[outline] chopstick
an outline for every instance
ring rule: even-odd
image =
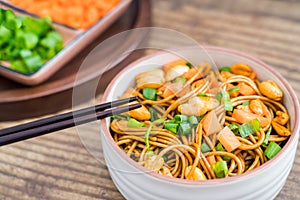
[[[83,124],[108,117],[141,107],[141,103],[138,103],[112,109],[111,108],[134,101],[136,101],[139,97],[131,97],[129,98],[123,99],[94,106],[63,114],[47,118],[42,119],[24,124],[11,127],[0,130],[0,146],[16,142],[35,137],[49,133]]]

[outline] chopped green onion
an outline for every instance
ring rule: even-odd
[[[186,66],[188,66],[190,68],[194,67],[193,66],[190,62],[186,62]]]
[[[197,117],[195,116],[189,116],[188,120],[191,125],[197,125],[199,123]]]
[[[216,99],[220,102],[222,101],[222,93],[220,92],[219,91],[216,95]]]
[[[121,115],[113,115],[112,118],[114,119],[127,120],[127,121],[131,118],[129,116]]]
[[[158,119],[154,121],[153,120],[153,124],[159,124],[163,123],[166,119],[167,118],[161,118],[159,119]]]
[[[22,50],[23,49],[30,49],[28,50],[35,48],[39,41],[39,40],[38,36],[32,33],[26,33],[22,31],[18,31],[16,35],[16,39],[20,46],[21,45]]]
[[[215,146],[216,151],[224,151],[225,152],[226,151],[222,144],[220,143],[218,143],[216,147]],[[225,161],[229,161],[231,158],[228,156],[221,156]]]
[[[250,121],[239,126],[239,131],[240,135],[244,138],[260,130],[260,123],[258,119],[254,119]]]
[[[237,87],[232,87],[234,88],[230,88],[228,91],[229,94],[231,94],[235,92],[237,92],[241,89]]]
[[[13,33],[12,32],[12,31],[3,26],[0,26],[0,40],[1,38],[0,42],[0,46],[1,45],[5,43],[9,42],[9,41],[11,38]]]
[[[272,141],[271,143],[270,141],[270,143],[264,152],[264,155],[270,159],[274,157],[281,149],[281,147],[276,143]]]
[[[177,123],[188,122],[188,116],[184,115],[178,115],[180,114],[176,115],[175,114],[174,118]]]
[[[11,30],[19,29],[21,27],[22,23],[20,19],[21,18],[16,17],[14,13],[12,12],[14,11],[8,10],[4,10],[3,12],[5,19],[3,25],[7,28]]]
[[[222,88],[221,93],[223,98],[224,106],[226,111],[232,111],[233,109],[233,108],[230,98],[229,94],[224,90]]]
[[[157,90],[152,88],[144,88],[142,92],[142,93],[144,97],[145,98],[149,100],[155,101],[156,99]]]
[[[178,77],[173,81],[175,82],[179,82],[186,83],[187,79],[182,77]]]
[[[206,114],[204,114],[200,116],[197,116],[197,119],[199,123],[203,118],[204,118]]]
[[[223,178],[227,176],[228,174],[228,167],[226,161],[219,161],[215,163],[214,163],[212,167],[215,174],[217,178]]]
[[[246,106],[249,105],[250,101],[249,103],[249,100],[247,100],[243,102],[242,106]]]
[[[146,154],[146,156],[150,157],[151,156],[155,155],[154,151],[152,150],[148,150]]]
[[[179,133],[183,135],[187,135],[191,133],[192,132],[192,128],[190,124],[187,122],[182,122],[179,124],[178,131]]]
[[[44,63],[43,59],[38,55],[32,55],[32,56],[24,58],[23,60],[30,72],[33,72],[38,70]]]
[[[54,28],[51,23],[51,19],[47,17],[41,18],[36,18],[29,16],[16,16],[13,11],[0,8],[0,60],[8,62],[11,68],[15,70],[26,74],[30,74],[39,70],[45,63],[59,52],[63,47],[63,38]]]
[[[166,121],[166,125],[167,123],[176,124],[176,121],[177,120],[174,119]]]
[[[20,60],[14,60],[16,61],[12,61],[11,64],[11,68],[20,72],[21,72],[25,73],[29,71],[28,70],[24,62]]]
[[[146,147],[148,150],[149,152],[149,146],[150,148],[149,142],[149,138],[152,128],[152,124],[150,124],[148,128],[144,137],[144,141],[146,145]]]
[[[202,97],[211,97],[216,96],[214,94],[204,93],[201,93],[197,94],[197,96]]]
[[[168,157],[165,155],[162,156],[162,157],[165,163],[166,162],[168,161]]]
[[[137,128],[145,126],[146,125],[142,123],[133,118],[130,118],[127,123],[127,126],[133,128]]]
[[[177,133],[179,124],[171,123],[165,123],[164,128],[174,133]]]
[[[266,132],[265,138],[262,144],[264,146],[268,145],[268,141],[272,130],[272,126],[271,125],[268,129],[267,134]]]
[[[150,115],[150,121],[152,122],[158,119],[158,115],[156,110],[152,108],[149,109]]]
[[[211,151],[211,149],[208,145],[207,143],[202,143],[201,146],[201,151],[202,153],[206,153]]]
[[[231,71],[230,67],[226,66],[223,67],[219,69],[220,72],[224,71],[231,72]]]
[[[239,125],[237,123],[233,123],[229,125],[228,126],[228,127],[235,135],[238,134]]]

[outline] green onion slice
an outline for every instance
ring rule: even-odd
[[[277,154],[281,149],[281,148],[277,143],[272,141],[271,143],[270,141],[270,143],[264,152],[264,155],[270,159],[277,155]]]
[[[165,123],[164,128],[176,134],[177,133],[179,124],[172,123],[168,122],[170,123]]]
[[[112,118],[113,119],[128,120],[126,121],[130,120],[130,117],[129,116],[121,115],[113,115]]]
[[[146,125],[142,123],[133,118],[130,118],[127,123],[127,126],[132,128],[136,128],[143,127]]]
[[[247,100],[243,102],[242,106],[246,106],[249,105],[250,101],[249,103],[249,100]]]
[[[258,119],[254,119],[250,121],[239,126],[239,131],[240,135],[244,138],[260,130],[261,126],[260,127],[260,123]]]
[[[215,163],[215,165],[214,163],[212,167],[215,174],[217,178],[223,178],[227,176],[228,174],[228,167],[226,161],[219,161]]]
[[[158,115],[156,110],[152,108],[149,109],[150,115],[150,121],[152,122],[158,119]]]
[[[231,70],[229,66],[225,66],[219,69],[220,72],[224,71],[231,72]]]
[[[216,147],[215,146],[216,151],[224,151],[225,152],[226,151],[222,144],[220,143],[218,143]],[[221,156],[225,161],[229,161],[231,158],[228,156]]]
[[[237,92],[241,89],[237,87],[232,87],[234,88],[230,88],[228,91],[229,94],[231,94],[235,92]]]
[[[188,120],[191,125],[197,125],[199,123],[197,117],[195,116],[189,116]]]
[[[159,124],[163,123],[166,119],[167,118],[160,118],[158,119],[154,121],[153,120],[153,124]]]
[[[206,153],[211,151],[211,149],[207,143],[202,143],[201,146],[201,151],[202,153]]]
[[[173,81],[176,82],[181,82],[186,83],[187,81],[187,79],[182,77],[178,77]]]
[[[228,127],[235,135],[238,134],[239,130],[239,125],[236,123],[230,123],[232,124],[228,125]]]
[[[187,135],[191,133],[192,132],[192,128],[190,124],[191,123],[185,122],[181,122],[183,123],[180,123],[178,128],[178,132],[183,135]]]
[[[214,97],[215,95],[214,94],[206,93],[201,93],[197,94],[197,96],[202,97]]]
[[[228,93],[227,91],[226,93],[226,91],[222,89],[221,92],[223,98],[224,106],[226,111],[232,111],[233,109],[232,103],[231,102],[230,97]]]
[[[148,128],[144,137],[144,141],[146,145],[146,147],[148,150],[149,152],[149,146],[150,148],[149,142],[149,138],[152,128],[153,125],[151,123]]]
[[[186,62],[186,66],[188,66],[190,68],[194,67],[193,66],[190,62]]]
[[[175,114],[174,119],[177,123],[188,122],[188,116],[184,115],[178,115],[180,114],[176,115]]]
[[[216,95],[216,99],[220,102],[222,101],[222,93],[220,92],[219,91]]]
[[[265,146],[268,145],[268,141],[272,130],[272,126],[269,127],[264,140],[262,144],[263,145]]]
[[[155,155],[154,151],[150,150],[148,150],[146,154],[146,156],[149,156],[147,157]]]
[[[142,92],[143,95],[145,99],[146,99],[150,100],[155,101],[156,99],[157,90],[152,88],[144,88]]]

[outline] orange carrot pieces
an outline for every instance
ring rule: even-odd
[[[53,21],[70,26],[70,27],[82,29],[87,29],[95,23],[101,18],[105,15],[116,5],[121,1],[119,0],[96,0],[98,1],[86,0],[82,1],[82,0],[29,0],[23,1],[25,0],[11,0],[11,3],[30,12],[39,16],[49,16]]]
[[[218,121],[216,114],[214,110],[211,110],[201,121],[202,125],[206,135],[208,136],[214,134],[218,132],[222,129],[220,123]]]
[[[188,79],[188,80],[195,76],[197,74],[198,74],[196,78],[195,79],[195,80],[200,79],[203,77],[201,73],[199,72],[200,70],[196,68],[193,68],[183,74],[182,77]]]
[[[233,132],[226,126],[220,132],[218,136],[218,138],[220,142],[226,150],[227,152],[231,152],[237,148],[241,145],[240,141],[236,138]]]
[[[207,156],[206,158],[209,163],[211,166],[216,163],[216,160],[214,155],[210,155],[212,156]]]
[[[172,68],[178,65],[186,65],[187,61],[182,59],[178,59],[180,60],[177,60],[164,64],[162,68],[164,72],[166,72],[170,70]]]

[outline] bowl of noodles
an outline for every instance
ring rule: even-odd
[[[105,160],[112,178],[117,187],[126,199],[218,199],[222,200],[231,199],[273,199],[279,193],[285,182],[293,164],[298,141],[299,123],[299,103],[294,91],[285,79],[273,68],[261,61],[248,55],[232,50],[216,47],[188,47],[180,49],[156,53],[140,59],[131,64],[119,73],[112,81],[104,93],[103,100],[106,102],[131,96],[139,96],[138,100],[143,106],[135,110],[126,112],[101,121],[102,143]]]

